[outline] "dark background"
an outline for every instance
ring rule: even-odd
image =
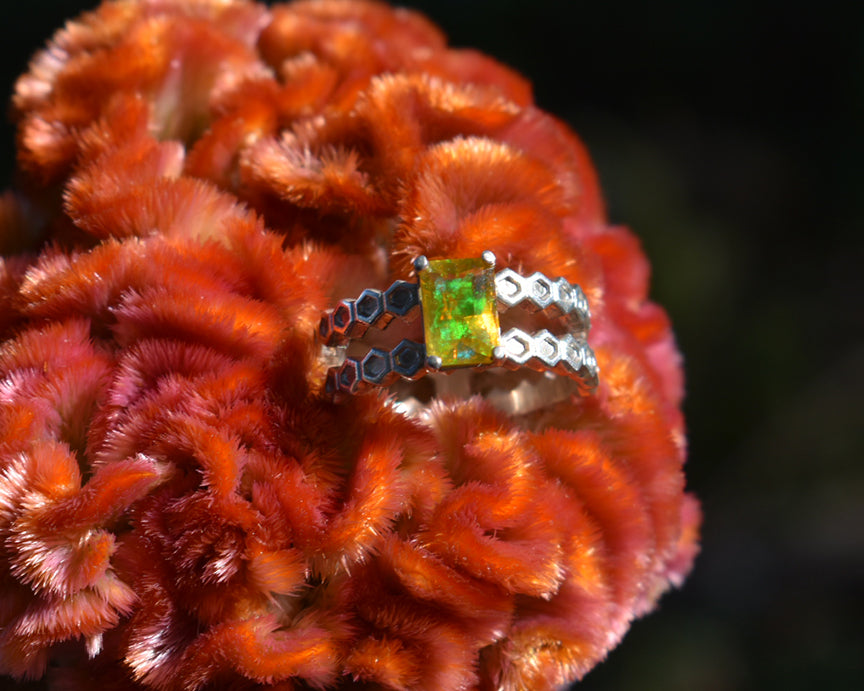
[[[635,624],[621,646],[577,687],[582,690],[673,691],[860,689],[864,687],[864,322],[864,201],[864,3],[672,0],[614,2],[549,0],[415,0],[401,3],[423,10],[447,32],[453,45],[476,47],[516,68],[534,82],[538,105],[569,121],[586,142],[598,168],[612,221],[629,225],[640,235],[654,268],[653,297],[669,309],[686,360],[690,441],[689,484],[702,500],[705,513],[703,552],[686,587],[663,598],[659,611]],[[93,3],[35,0],[4,5],[2,90],[8,93],[29,56],[66,19]],[[13,159],[13,131],[8,125],[0,133],[0,160],[6,186]]]

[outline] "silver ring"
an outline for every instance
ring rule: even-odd
[[[588,302],[581,288],[560,277],[554,280],[538,272],[524,277],[508,267],[495,273],[495,255],[488,250],[478,259],[430,260],[422,256],[414,261],[418,282],[398,280],[385,290],[366,289],[355,299],[345,299],[322,315],[318,333],[332,365],[327,372],[326,392],[336,397],[357,394],[372,388],[389,386],[400,380],[416,381],[430,374],[469,369],[476,372],[499,366],[511,370],[526,368],[551,376],[559,375],[575,382],[576,392],[584,396],[595,392],[600,378],[595,355],[586,340],[591,318]],[[352,354],[348,348],[362,340],[371,329],[384,330],[395,320],[410,321],[423,314],[424,342],[404,338],[390,350],[376,346]],[[499,316],[516,305],[552,317],[559,326],[558,335],[545,328],[533,333],[514,326],[501,333]]]

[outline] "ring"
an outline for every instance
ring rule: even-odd
[[[554,280],[538,272],[524,277],[508,267],[495,273],[495,255],[488,250],[479,258],[430,260],[422,256],[413,261],[419,282],[396,280],[387,290],[366,289],[355,299],[345,299],[322,314],[318,332],[332,366],[328,369],[325,391],[335,397],[357,394],[372,388],[389,386],[400,380],[416,381],[430,374],[454,372],[467,369],[478,372],[497,367],[512,370],[527,368],[553,379],[564,377],[575,384],[575,392],[586,397],[597,389],[599,374],[596,358],[586,339],[591,317],[588,302],[581,288],[560,277]],[[406,338],[389,350],[382,347],[353,347],[375,330],[382,331],[395,321],[410,322],[418,315],[422,311],[423,342]],[[505,312],[516,305],[555,318],[563,331],[557,336],[545,328],[532,333],[514,326],[502,333],[500,324]],[[505,408],[525,413],[526,403],[504,404]],[[568,389],[553,385],[557,390],[574,393],[572,384]]]

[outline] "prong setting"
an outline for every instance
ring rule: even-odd
[[[418,274],[424,270],[429,266],[429,262],[428,258],[424,255],[420,255],[414,260],[413,265],[415,270]]]

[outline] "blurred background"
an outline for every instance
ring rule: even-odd
[[[577,687],[582,691],[864,690],[864,232],[864,3],[676,0],[593,2],[570,0],[403,0],[440,24],[455,46],[479,48],[532,79],[538,105],[568,121],[585,141],[598,168],[612,222],[629,225],[641,238],[654,267],[652,296],[669,310],[686,360],[688,391],[686,406],[690,443],[688,485],[702,499],[705,515],[703,551],[685,587],[663,598],[659,611],[636,623],[619,648]],[[32,0],[4,5],[2,81],[5,98],[29,57],[63,21],[96,2]],[[14,152],[12,127],[0,130],[3,187],[8,184]]]

